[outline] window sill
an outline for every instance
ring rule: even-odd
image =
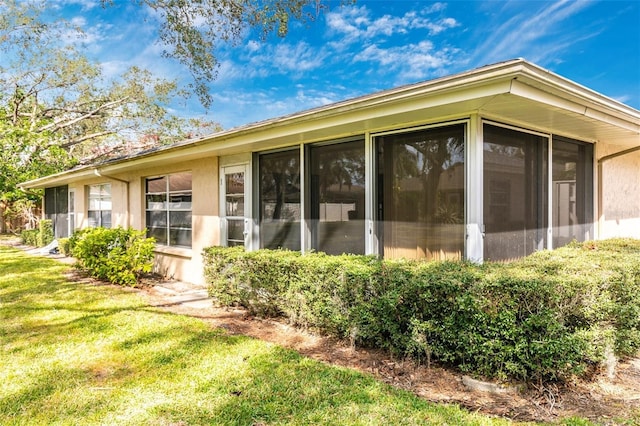
[[[160,245],[156,245],[154,252],[158,254],[162,254],[175,256],[179,257],[190,258],[192,257],[192,249],[189,248],[175,247]]]

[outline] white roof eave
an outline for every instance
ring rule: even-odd
[[[381,109],[392,109],[400,104],[425,103],[439,97],[439,102],[461,102],[465,100],[502,93],[533,100],[540,103],[598,120],[609,125],[617,126],[640,135],[640,112],[628,106],[521,59],[516,59],[437,79],[392,89],[284,116],[245,125],[193,140],[188,140],[176,145],[101,164],[68,171],[22,183],[20,187],[31,189],[64,184],[94,176],[100,171],[105,173],[122,171],[138,164],[144,164],[170,156],[188,157],[196,152],[208,151],[217,152],[246,144],[248,140],[258,140],[302,129],[322,128],[331,125],[332,121],[341,119],[346,120]]]

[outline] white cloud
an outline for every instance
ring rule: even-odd
[[[560,51],[566,49],[573,44],[591,36],[575,38],[567,29],[566,24],[570,18],[592,4],[587,1],[560,0],[553,3],[533,3],[534,5],[543,4],[542,8],[536,11],[525,10],[500,25],[496,26],[490,31],[484,31],[483,34],[489,34],[485,41],[477,47],[473,57],[473,62],[485,64],[522,56],[528,59],[542,63]]]
[[[437,20],[433,20],[425,15],[444,9],[444,5],[438,3],[418,11],[409,11],[401,16],[386,15],[373,19],[369,10],[366,6],[356,7],[344,7],[332,12],[327,13],[326,18],[329,36],[342,36],[341,40],[333,43],[338,44],[349,44],[358,41],[371,40],[379,36],[391,37],[395,34],[405,34],[413,30],[426,29],[430,35],[436,35],[448,29],[458,26],[458,22],[453,18],[444,18]]]
[[[281,42],[275,45],[271,44],[261,44],[255,41],[249,41],[245,46],[245,50],[237,64],[229,59],[223,60],[220,72],[220,77],[229,78],[234,76],[255,78],[278,74],[282,75],[286,74],[294,78],[323,66],[327,53],[323,48],[316,48],[303,41],[295,43]],[[242,68],[242,75],[238,74],[237,68]]]
[[[435,74],[439,74],[439,70],[453,63],[456,54],[459,50],[448,48],[436,50],[432,42],[426,40],[415,44],[411,44],[386,48],[382,48],[375,44],[367,47],[353,58],[353,62],[375,62],[388,71],[397,74],[397,80],[402,82],[419,80]]]

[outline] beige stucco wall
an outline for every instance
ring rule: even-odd
[[[599,238],[627,237],[640,238],[640,150],[629,154],[613,158],[602,163],[598,169],[600,176],[599,180],[602,186],[599,194],[601,198],[601,214],[599,220]],[[624,150],[624,147],[609,146],[601,146],[597,153],[599,158]]]
[[[195,161],[183,162],[157,167],[142,168],[133,172],[102,176],[69,185],[70,189],[75,189],[76,227],[83,228],[87,226],[88,186],[94,184],[111,183],[112,195],[112,225],[141,229],[145,228],[145,211],[144,178],[162,175],[185,171],[192,171],[192,248],[157,246],[154,268],[156,272],[170,278],[197,283],[204,283],[203,273],[202,254],[203,249],[220,243],[220,229],[218,205],[219,200],[218,157],[205,157]]]
[[[158,246],[154,268],[156,272],[170,278],[197,283],[204,283],[202,256],[203,249],[210,246],[220,244],[220,227],[218,214],[218,157],[206,157],[199,160],[159,167],[144,169],[128,176],[129,180],[131,222],[133,227],[140,229],[145,228],[144,178],[184,171],[192,171],[192,245],[191,249]]]

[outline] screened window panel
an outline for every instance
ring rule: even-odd
[[[192,196],[191,192],[182,192],[178,193],[169,193],[169,210],[191,210],[192,206]]]
[[[146,193],[161,193],[166,194],[167,190],[167,178],[163,176],[164,177],[148,178],[146,180]]]
[[[355,254],[364,254],[365,230],[364,218],[365,198],[365,163],[364,140],[344,143],[311,147],[310,152],[311,175],[310,180],[310,219],[313,249],[330,254],[350,253]]]
[[[169,211],[169,218],[170,224],[172,228],[176,228],[191,229],[192,221],[192,215],[191,211]]]
[[[445,259],[460,259],[464,256],[465,229],[464,225],[465,175],[464,169],[465,147],[465,124],[453,125],[376,137],[378,153],[378,200],[379,238],[381,242],[381,254],[386,258]]]
[[[553,247],[561,247],[574,240],[583,241],[593,238],[593,179],[592,175],[593,165],[593,146],[588,144],[564,138],[554,137],[552,153],[552,208],[553,230]]]
[[[88,226],[92,228],[100,226],[99,223],[100,223],[99,212],[97,211],[88,211],[87,217],[88,221]]]
[[[185,230],[187,229],[182,229],[170,228],[170,238],[169,245],[174,246],[191,247],[192,241],[192,234],[191,229]]]
[[[146,210],[167,210],[167,205],[166,201],[167,199],[167,194],[146,194]]]
[[[89,210],[100,210],[101,205],[100,204],[100,200],[96,198],[95,199],[91,199],[90,197],[89,202],[89,207],[88,205]]]
[[[259,156],[259,186],[260,244],[261,248],[286,248],[292,250],[300,250],[301,246],[300,237],[300,222],[301,218],[300,199],[300,175],[299,150],[265,154]]]
[[[146,211],[146,223],[148,227],[167,227],[168,224],[167,219],[167,211]]]
[[[111,228],[112,226],[111,215],[111,211],[101,211],[100,213],[99,211],[100,217],[100,222],[102,227],[107,228]]]
[[[547,247],[547,230],[548,141],[545,137],[502,127],[484,124],[483,164],[484,170],[484,223],[485,227],[484,260],[509,260],[519,258]]]

